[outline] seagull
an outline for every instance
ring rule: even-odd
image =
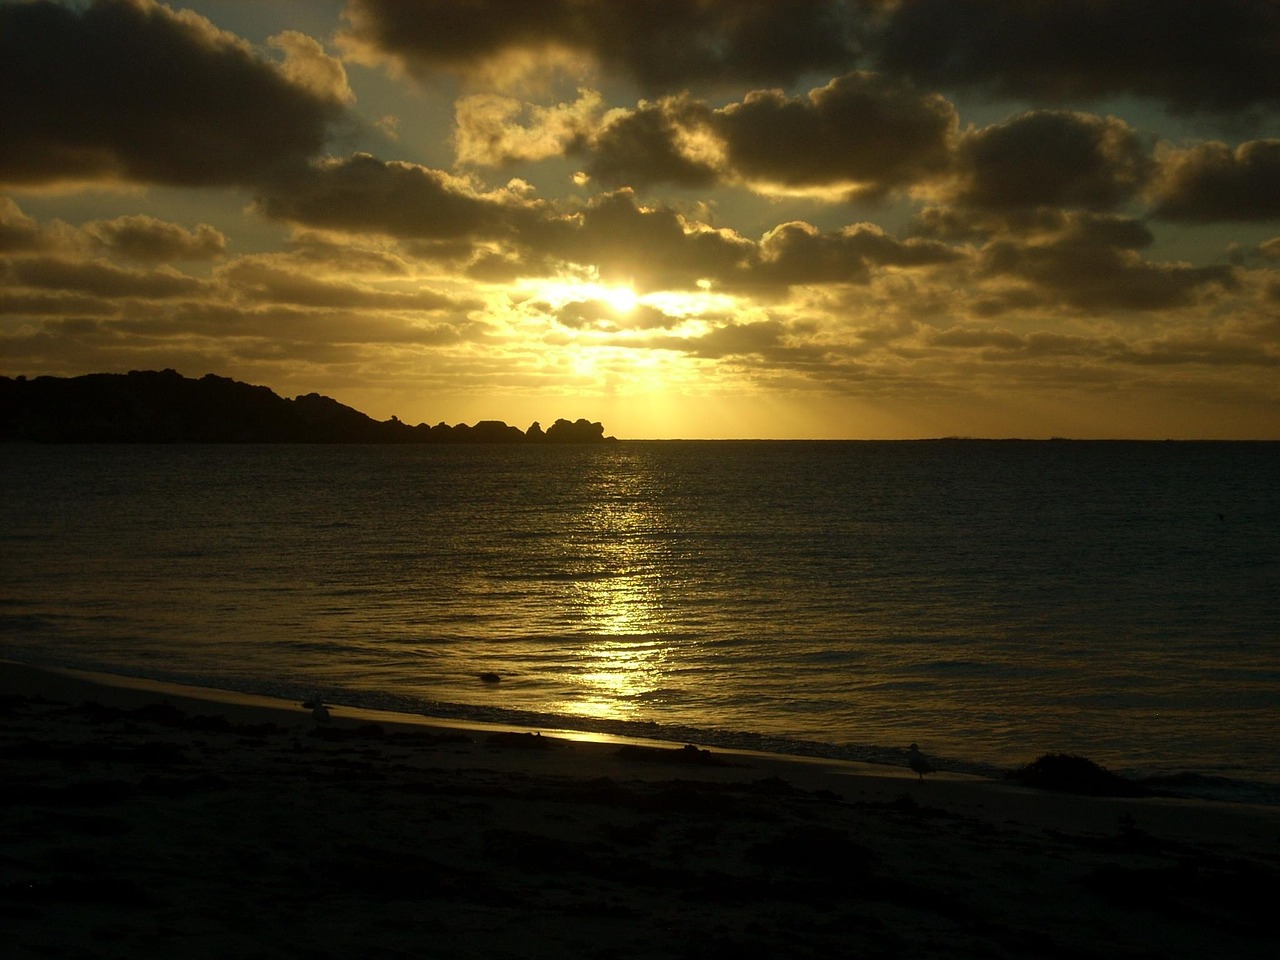
[[[935,769],[920,752],[917,743],[912,743],[909,747],[909,752],[908,761],[910,768],[918,774],[922,782],[925,773],[933,773]]]
[[[305,701],[301,704],[304,709],[310,709],[314,721],[318,724],[324,724],[329,722],[330,718],[330,712],[319,697],[317,697],[311,700]]]

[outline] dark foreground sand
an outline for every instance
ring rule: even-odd
[[[195,700],[176,688],[133,689],[0,663],[0,952],[6,957],[309,958],[448,957],[1037,957],[1271,957],[1280,931],[1280,810],[1165,799],[1117,800],[1058,795],[999,783],[933,775],[921,783],[908,771],[468,729],[369,721],[338,708],[324,727],[297,705]]]

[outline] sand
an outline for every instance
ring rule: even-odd
[[[747,957],[1271,957],[1280,927],[1280,809],[1164,798],[1112,799],[1049,793],[1001,782],[862,765],[817,762],[668,745],[573,739],[565,735],[366,716],[332,705],[330,722],[319,725],[301,705],[0,663],[0,952],[8,958]]]

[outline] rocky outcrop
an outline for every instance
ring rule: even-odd
[[[526,433],[501,421],[481,421],[474,425],[409,425],[396,418],[380,422],[331,398],[313,392],[291,400],[279,396],[269,389],[210,374],[198,379],[187,378],[172,370],[89,375],[71,378],[43,377],[0,377],[0,440],[42,442],[150,443],[593,443],[605,440],[602,424],[559,419],[545,433],[536,421]]]

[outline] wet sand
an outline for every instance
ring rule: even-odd
[[[330,722],[320,724],[299,704],[0,663],[0,919],[6,957],[335,957],[984,957],[1271,957],[1280,929],[1273,893],[1280,888],[1280,809],[1165,798],[1096,798],[1038,791],[1008,783],[898,769],[457,724],[331,708]]]

